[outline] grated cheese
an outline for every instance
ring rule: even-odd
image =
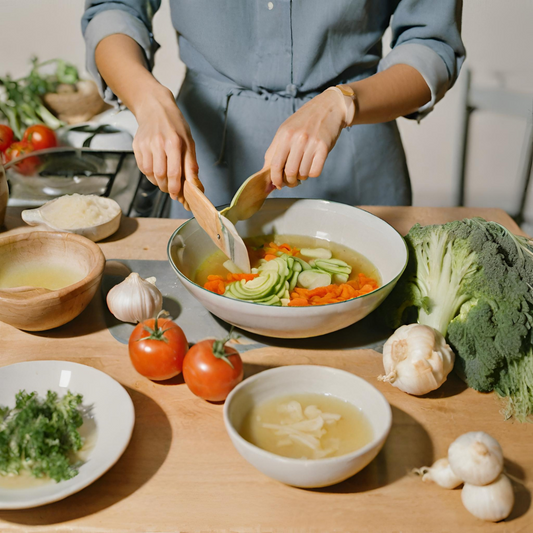
[[[109,221],[115,217],[120,212],[120,208],[116,202],[112,200],[93,195],[87,195],[74,194],[63,196],[45,206],[41,212],[43,219],[59,229],[76,229],[90,227],[100,225]]]

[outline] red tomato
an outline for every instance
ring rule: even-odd
[[[35,150],[39,150],[56,147],[58,143],[54,131],[45,125],[37,124],[27,128],[23,136],[23,140],[31,143]]]
[[[182,371],[183,361],[188,349],[187,340],[181,328],[170,319],[155,318],[146,320],[138,324],[133,331],[129,340],[129,354],[133,365],[140,374],[152,380],[157,381],[169,379],[177,375]]]
[[[14,135],[13,130],[8,126],[0,124],[0,152],[4,151],[13,143]]]
[[[34,151],[34,149],[30,142],[23,141],[19,141],[11,144],[5,152],[5,161],[6,163],[12,160],[16,159]],[[24,175],[29,175],[33,174],[40,163],[39,157],[35,156],[27,157],[18,163],[16,165],[18,172]]]
[[[209,401],[223,401],[235,386],[243,380],[243,366],[241,358],[237,351],[233,348],[226,346],[227,338],[221,341],[205,340],[197,343],[188,351],[183,364],[183,377],[190,390],[197,396]]]

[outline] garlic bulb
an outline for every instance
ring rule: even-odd
[[[453,471],[466,483],[479,486],[488,484],[494,481],[501,473],[503,469],[503,453],[500,444],[492,437],[486,433],[482,432],[470,432],[462,435],[455,440],[450,446],[448,452],[448,460]]]
[[[501,474],[494,482],[484,486],[478,486],[466,483],[463,487],[461,497],[465,508],[472,514],[478,518],[489,521],[496,522],[507,518],[511,513],[514,503],[514,494],[511,482],[505,475]]]
[[[449,489],[453,489],[464,483],[453,471],[450,466],[447,458],[438,459],[431,467],[423,467],[419,469],[415,469],[414,473],[422,476],[422,482],[432,481],[443,488]]]
[[[153,277],[145,279],[141,278],[138,273],[131,273],[125,280],[111,289],[107,296],[107,304],[110,311],[117,319],[126,322],[136,323],[153,317],[162,309],[163,297],[161,293],[155,284],[156,278]]]
[[[452,368],[455,360],[455,355],[440,332],[428,326],[417,324],[412,324],[399,327],[395,332],[386,342],[383,349],[383,363],[386,374],[378,377],[380,381],[388,382],[403,391],[413,395],[423,395],[438,388],[443,384]]]

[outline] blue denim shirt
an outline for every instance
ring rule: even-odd
[[[460,37],[462,0],[170,0],[172,21],[178,35],[180,56],[189,71],[177,101],[191,127],[198,148],[201,179],[211,184],[214,201],[225,202],[248,175],[261,168],[264,153],[280,124],[306,101],[329,86],[361,79],[399,63],[410,65],[420,72],[431,90],[432,99],[409,118],[419,119],[426,115],[455,82],[466,53]],[[283,194],[326,197],[352,203],[410,203],[410,189],[403,151],[395,123],[355,126],[344,131],[330,155],[322,176]],[[99,41],[110,34],[121,33],[130,36],[143,48],[148,67],[153,65],[157,44],[152,33],[151,20],[160,5],[160,0],[87,0],[82,26],[87,45],[87,66],[108,102],[117,102],[116,98],[99,75],[94,59],[94,51]],[[381,40],[389,24],[392,28],[392,51],[383,58]],[[263,133],[255,132],[259,124]],[[380,164],[376,159],[389,159]]]

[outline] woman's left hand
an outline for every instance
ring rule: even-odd
[[[265,155],[265,163],[264,168],[270,167],[272,183],[279,189],[284,185],[291,187],[297,186],[299,180],[305,180],[309,177],[318,177],[322,171],[327,156],[335,144],[345,124],[345,108],[339,96],[333,91],[325,91],[306,103],[280,126],[272,142]]]

